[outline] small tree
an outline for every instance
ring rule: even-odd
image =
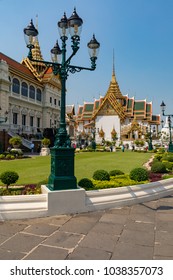
[[[48,138],[43,138],[41,141],[41,142],[43,146],[47,146],[47,148],[50,144],[50,139]]]
[[[13,147],[16,146],[20,147],[21,143],[22,145],[22,140],[20,136],[15,136],[11,138],[10,137],[9,144],[13,146]]]
[[[3,181],[1,182],[5,184],[7,189],[8,189],[9,185],[12,184],[16,183],[17,179],[18,181],[19,175],[14,171],[7,171],[3,172],[0,176],[0,180]]]

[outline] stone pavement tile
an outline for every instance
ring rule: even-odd
[[[173,258],[173,257],[169,257],[159,256],[155,256],[154,255],[153,260],[172,260]]]
[[[122,224],[115,224],[100,222],[98,222],[91,230],[90,232],[95,232],[107,234],[116,235],[120,235],[124,227],[124,225]]]
[[[157,210],[161,210],[162,208],[162,206],[166,206],[168,207],[168,210],[172,210],[173,208],[173,199],[169,200],[171,199],[166,199],[168,200],[161,200],[159,201],[157,206]],[[166,210],[166,207],[165,208],[163,207],[163,210]]]
[[[172,245],[173,247],[173,234],[172,232],[162,231],[156,231],[155,238],[155,240],[156,244],[167,245]]]
[[[72,215],[59,215],[61,216],[57,216],[47,217],[45,218],[44,221],[45,222],[52,225],[62,225],[64,224],[72,218]]]
[[[80,242],[80,247],[100,249],[100,250],[104,250],[109,252],[113,252],[114,248],[115,245],[118,239],[118,236],[114,235],[107,234],[95,232],[89,232],[85,238]]]
[[[155,225],[154,223],[138,222],[129,220],[129,222],[128,220],[125,226],[125,229],[131,230],[142,231],[154,231]]]
[[[160,244],[156,244],[154,248],[154,257],[158,256],[163,257],[172,257],[173,259],[173,246],[171,245]]]
[[[106,251],[93,248],[87,248],[78,246],[67,258],[67,260],[109,260],[111,257],[112,253]]]
[[[151,231],[153,230],[147,232],[143,231],[144,232],[133,230],[124,229],[124,230],[121,236],[120,237],[119,241],[121,242],[133,244],[143,245],[150,246],[154,246],[154,231]]]
[[[45,240],[43,244],[50,245],[52,246],[71,249],[78,245],[79,242],[83,239],[83,235],[79,234],[72,233],[68,232],[57,231]]]
[[[144,204],[136,204],[138,205],[134,205],[131,207],[131,211],[130,214],[144,214],[153,215],[154,217],[155,213],[156,210]]]
[[[103,214],[103,215],[100,220],[100,222],[108,223],[117,224],[123,224],[123,226],[126,222],[128,217],[127,215],[114,214],[105,212],[107,213]]]
[[[160,220],[156,220],[156,231],[169,231],[173,232],[173,222],[168,221],[164,221],[166,222]]]
[[[173,206],[165,205],[160,205],[157,210],[158,213],[165,213],[165,210],[167,214],[172,214],[173,212]]]
[[[171,213],[167,213],[167,211],[163,211],[165,212],[158,212],[156,216],[157,220],[158,221],[169,222],[173,222],[173,212]]]
[[[37,223],[32,225],[31,225],[27,227],[28,228],[23,231],[24,232],[30,233],[32,234],[44,236],[48,236],[50,235],[59,228],[58,226],[46,224],[47,223],[41,224],[42,223]]]
[[[128,216],[128,219],[134,221],[149,223],[154,223],[155,221],[155,215],[152,211],[150,214],[150,212],[146,214],[146,213],[141,214],[143,213],[137,214],[138,213],[134,214],[136,213],[133,214],[133,213]]]
[[[63,225],[62,226],[60,229],[60,231],[72,232],[74,233],[87,234],[91,229],[99,220],[102,215],[102,213],[97,213],[98,212],[94,213],[90,213],[77,215],[73,217]]]
[[[20,222],[16,224],[14,222],[14,224],[10,222],[6,221],[7,222],[2,222],[4,223],[0,224],[0,234],[2,235],[11,236],[18,232],[22,231],[24,229],[29,225],[25,224],[21,224]]]
[[[8,250],[6,250],[0,249],[0,260],[21,260],[25,255],[24,253],[16,252],[12,252]]]
[[[113,208],[105,211],[108,213],[116,214],[127,215],[130,213],[131,209],[130,207],[125,207],[121,208]]]
[[[158,200],[153,200],[155,201],[151,201],[142,203],[140,204],[143,205],[151,209],[152,210],[156,210],[157,208]]]
[[[5,241],[10,238],[8,235],[0,235],[0,245]]]
[[[37,223],[45,223],[45,222],[49,224],[57,225],[61,225],[68,221],[73,216],[69,215],[59,215],[55,216],[45,217],[35,218],[19,220],[8,221],[8,223],[16,224],[20,223],[21,224],[31,225]]]
[[[151,260],[153,257],[153,247],[149,246],[135,245],[136,244],[118,242],[115,247],[111,260]]]
[[[4,249],[5,250],[9,250],[17,252],[21,252],[25,253],[30,251],[33,248],[43,241],[44,239],[43,237],[31,235],[32,234],[17,233],[16,235],[12,237],[0,246],[0,248]]]
[[[25,260],[65,260],[68,255],[68,250],[54,247],[40,245],[37,247],[30,253],[23,259]]]

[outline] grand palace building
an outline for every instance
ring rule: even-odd
[[[115,74],[114,65],[113,69],[111,81],[105,96],[93,102],[85,102],[83,105],[79,106],[76,121],[78,129],[78,134],[81,133],[85,138],[89,133],[94,134],[95,139],[97,143],[101,143],[103,139],[109,141],[115,140],[132,143],[136,139],[142,139],[147,132],[151,129],[155,128],[157,135],[158,133],[158,127],[160,124],[160,115],[153,115],[152,110],[152,102],[148,102],[145,100],[137,100],[133,97],[129,97],[128,95],[123,95],[120,90]]]
[[[16,61],[2,53],[0,53],[0,139],[6,149],[8,137],[18,134],[24,136],[25,138],[37,136],[38,139],[45,128],[55,128],[59,127],[60,115],[61,83],[59,77],[54,75],[51,69],[46,67],[44,63],[32,62],[27,58],[23,59],[21,63]],[[34,59],[43,60],[41,53],[38,39],[35,43],[35,47],[32,51],[33,57]],[[27,147],[27,142],[25,139],[25,145]],[[28,140],[28,145],[31,143]]]

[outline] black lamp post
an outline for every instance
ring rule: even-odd
[[[164,111],[165,113],[165,108],[166,106],[163,100],[160,106],[162,111],[162,115],[165,116],[169,117],[168,118],[169,132],[170,136],[169,134],[170,138],[169,141],[168,152],[173,152],[172,135],[171,128],[171,122],[172,124],[171,120],[171,116],[172,118],[173,116],[172,114],[165,114]]]
[[[93,135],[92,144],[92,148],[95,152],[96,148],[96,143],[95,139],[96,129],[94,126],[91,130],[91,131]]]
[[[152,139],[152,134],[151,127],[151,123],[149,126],[150,129],[149,134],[149,142],[148,149],[149,151],[153,150]]]
[[[164,120],[161,120],[161,125],[163,129],[164,124]]]
[[[51,173],[49,177],[48,183],[48,187],[50,190],[54,190],[73,189],[77,188],[76,178],[74,175],[74,148],[71,147],[71,141],[66,129],[66,122],[65,118],[66,112],[66,82],[69,72],[73,74],[82,70],[88,70],[92,71],[96,69],[96,63],[98,52],[100,45],[97,41],[94,34],[90,42],[87,44],[89,51],[91,63],[91,68],[76,66],[70,64],[72,57],[76,54],[79,49],[80,37],[83,21],[76,12],[75,8],[70,18],[68,20],[65,13],[59,22],[57,23],[62,44],[61,50],[57,41],[55,45],[51,51],[52,62],[48,61],[42,61],[36,60],[32,58],[32,50],[34,47],[34,38],[37,37],[38,33],[37,29],[34,26],[32,20],[28,26],[24,30],[26,41],[27,46],[29,50],[28,58],[32,61],[45,63],[47,66],[52,68],[54,74],[57,75],[59,74],[61,81],[61,101],[60,126],[56,134],[54,146],[51,150]],[[68,36],[69,32],[71,37],[72,43],[72,54],[66,59],[66,41],[68,40]]]

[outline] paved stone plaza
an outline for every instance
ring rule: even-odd
[[[173,195],[158,200],[119,209],[113,209],[89,213],[72,215],[65,215],[42,218],[0,222],[0,260],[47,260],[104,260],[115,259],[119,260],[123,259],[130,260],[148,260],[173,259]]]

